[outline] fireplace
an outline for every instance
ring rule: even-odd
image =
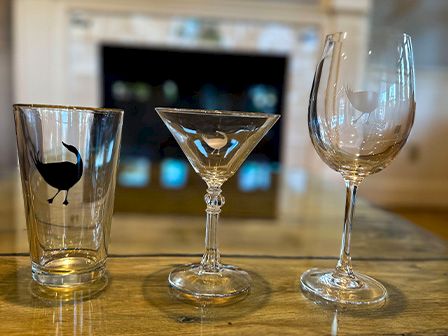
[[[252,162],[224,185],[224,194],[229,196],[223,211],[228,215],[243,215],[247,208],[258,206],[254,216],[270,216],[287,217],[298,209],[285,206],[293,199],[299,208],[307,208],[301,197],[307,189],[309,171],[324,177],[330,172],[318,157],[310,142],[307,127],[307,107],[312,79],[324,32],[339,30],[332,26],[337,20],[324,20],[326,11],[318,2],[300,1],[264,1],[252,2],[201,1],[201,5],[190,6],[178,1],[174,7],[166,3],[134,1],[118,2],[114,5],[97,0],[61,0],[57,11],[54,2],[39,3],[38,11],[27,1],[14,10],[17,14],[17,53],[15,83],[16,101],[28,101],[37,103],[92,106],[125,106],[125,130],[136,130],[131,126],[132,114],[142,113],[142,107],[148,111],[144,118],[153,118],[153,105],[200,107],[215,107],[239,110],[260,110],[250,105],[249,95],[268,110],[274,100],[275,110],[283,116],[270,135],[282,140],[266,142],[275,146],[261,162]],[[131,147],[132,139],[124,133],[122,164],[117,193],[117,210],[151,212],[147,203],[164,198],[152,213],[167,211],[176,208],[182,213],[201,211],[204,207],[202,196],[205,191],[203,182],[186,166],[174,143],[166,143],[163,151],[149,154],[151,146]],[[192,94],[185,94],[179,83],[168,77],[158,83],[146,82],[152,80],[154,73],[144,76],[145,69],[154,69],[155,60],[143,59],[144,64],[135,70],[131,61],[122,59],[120,78],[109,78],[109,96],[107,96],[104,70],[107,48],[134,49],[133,58],[145,51],[183,53],[181,60],[173,63],[185,64],[188,56],[202,54],[230,59],[233,55],[241,60],[246,57],[260,66],[256,70],[252,64],[224,69],[219,76],[215,75],[212,79],[231,78],[231,84],[226,88],[219,83],[202,88],[214,98],[207,101],[198,89]],[[258,83],[243,83],[247,79],[266,79],[270,72],[277,77],[250,91],[242,86]],[[186,197],[180,186],[198,187],[195,194],[189,192]],[[153,125],[146,120],[135,118],[138,127]],[[148,144],[149,131],[141,134],[144,144]],[[52,22],[58,29],[49,29],[41,22]],[[192,67],[189,77],[189,84],[197,78]],[[208,73],[216,74],[222,69],[214,65]],[[277,172],[279,159],[272,155],[281,156],[281,177]],[[161,161],[162,155],[168,152],[172,160]],[[176,96],[189,98],[180,102],[171,99]],[[161,182],[165,189],[154,190]],[[278,65],[265,65],[276,60]],[[165,90],[168,100],[162,100]],[[42,38],[36,40],[36,31]],[[232,194],[244,195],[239,199]],[[277,96],[271,95],[273,87]],[[117,99],[113,102],[113,90]]]
[[[122,108],[126,111],[123,132],[120,167],[117,180],[116,211],[128,212],[198,214],[205,207],[202,195],[205,191],[205,184],[190,166],[179,147],[154,110],[155,106],[233,110],[282,114],[287,59],[285,55],[217,51],[167,48],[146,48],[104,44],[101,49],[102,69],[102,94],[104,106]],[[263,139],[234,176],[224,184],[224,195],[229,195],[224,211],[227,216],[256,217],[275,217],[279,178],[281,121]]]

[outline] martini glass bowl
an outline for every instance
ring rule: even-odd
[[[234,266],[221,264],[217,238],[217,228],[220,211],[226,200],[221,194],[221,185],[235,173],[253,149],[279,118],[279,115],[250,112],[242,112],[164,108],[156,108],[157,112],[180,146],[195,171],[205,181],[207,188],[204,198],[206,205],[206,220],[205,251],[200,263],[181,266],[171,272],[168,279],[170,285],[187,299],[211,301],[215,303],[224,303],[230,300],[243,296],[249,292],[251,279],[248,273]]]

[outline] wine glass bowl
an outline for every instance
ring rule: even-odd
[[[319,155],[327,165],[339,172],[346,178],[358,180],[382,170],[392,161],[406,142],[413,123],[415,107],[414,94],[414,76],[411,39],[406,34],[384,38],[388,41],[377,50],[373,47],[368,50],[358,66],[354,64],[360,52],[345,47],[345,41],[350,39],[347,33],[337,33],[327,36],[323,57],[318,66],[310,100],[309,113],[309,130],[314,147]]]
[[[278,119],[278,115],[262,113],[164,108],[156,108],[157,112],[180,146],[193,168],[207,184],[207,192],[204,197],[207,208],[205,247],[205,252],[200,263],[181,266],[175,269],[170,273],[168,281],[171,286],[182,294],[184,299],[206,301],[218,304],[224,303],[247,294],[250,288],[251,279],[248,273],[234,266],[221,264],[217,240],[217,228],[219,215],[222,207],[225,203],[225,199],[221,194],[221,185],[234,174],[261,139],[268,132]]]
[[[357,189],[364,178],[380,171],[390,164],[404,145],[409,135],[414,119],[415,110],[414,89],[414,71],[411,38],[406,34],[382,36],[382,43],[362,50],[354,49],[352,41],[353,37],[346,33],[335,33],[327,36],[322,57],[317,67],[310,98],[308,123],[311,140],[318,154],[327,165],[342,175],[346,183],[346,205],[344,226],[340,256],[335,270],[324,270],[312,269],[302,274],[300,282],[303,290],[330,301],[355,304],[371,304],[380,302],[386,298],[386,288],[372,278],[353,271],[351,266],[350,245],[351,229]]]

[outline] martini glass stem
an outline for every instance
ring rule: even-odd
[[[356,195],[358,186],[354,181],[346,180],[346,196],[345,215],[341,247],[339,259],[336,268],[336,272],[342,275],[348,276],[354,278],[351,261],[350,250],[350,246],[352,226],[352,221],[354,213],[356,199]]]
[[[204,197],[207,206],[206,211],[206,223],[205,246],[205,252],[201,261],[201,266],[204,271],[209,272],[217,272],[221,268],[220,259],[220,254],[218,248],[217,233],[217,229],[221,207],[225,202],[225,198],[221,194],[221,185],[216,186],[208,185],[207,192]]]

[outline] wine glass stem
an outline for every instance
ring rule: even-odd
[[[202,270],[209,272],[216,272],[221,268],[220,259],[220,254],[218,249],[217,234],[217,230],[219,215],[221,211],[221,207],[225,202],[225,198],[221,194],[220,186],[211,186],[209,185],[206,193],[204,199],[207,205],[206,212],[206,223],[205,246],[205,252],[201,261]]]
[[[356,198],[356,194],[358,186],[355,182],[348,180],[346,182],[346,196],[345,215],[344,224],[340,254],[336,269],[337,272],[352,277],[354,276],[351,263],[350,249],[350,245],[352,225],[352,221],[354,213]]]

